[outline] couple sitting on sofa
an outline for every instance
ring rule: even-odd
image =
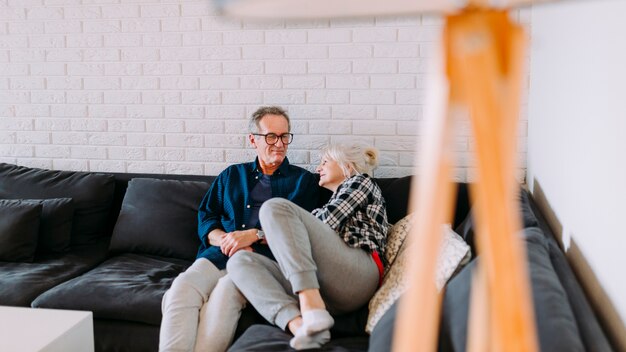
[[[240,314],[248,300],[270,322],[294,334],[289,344],[296,349],[318,348],[330,339],[330,330],[334,322],[328,311],[339,313],[357,309],[369,301],[378,287],[383,274],[383,254],[389,225],[380,189],[368,175],[376,165],[376,151],[370,148],[330,146],[325,149],[319,167],[319,185],[334,193],[324,206],[316,209],[319,192],[317,176],[303,169],[289,164],[285,154],[292,137],[288,115],[280,107],[262,107],[252,115],[249,139],[257,154],[256,162],[233,165],[219,175],[200,204],[198,218],[198,233],[202,242],[197,259],[188,269],[177,277],[163,298],[159,351],[225,351],[232,341]]]

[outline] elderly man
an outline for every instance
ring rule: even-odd
[[[229,166],[218,176],[200,204],[198,216],[198,234],[202,243],[195,263],[175,279],[171,287],[163,297],[162,308],[163,317],[161,325],[159,351],[225,351],[232,341],[239,317],[247,302],[225,273],[226,261],[239,250],[254,251],[274,259],[265,241],[258,214],[262,203],[275,196],[287,199],[311,211],[317,205],[319,192],[317,177],[306,170],[290,164],[286,156],[287,149],[293,138],[287,113],[279,107],[260,107],[250,119],[248,140],[257,152],[256,161]]]

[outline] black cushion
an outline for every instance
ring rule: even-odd
[[[163,294],[169,289],[173,280],[192,263],[172,258],[163,258],[127,253],[109,259],[88,272],[53,288],[40,295],[33,303],[34,307],[92,311],[95,318],[123,320],[144,323],[159,326],[161,319],[161,303]]]
[[[412,177],[410,176],[404,176],[406,177],[394,178],[378,178],[374,180],[380,188],[384,199],[385,199],[388,222],[392,224],[395,223],[407,215],[408,204],[409,200]]]
[[[364,336],[368,336],[365,329],[369,312],[368,305],[366,304],[358,310],[352,312],[339,315],[333,315],[335,322],[331,330],[332,337],[345,337]]]
[[[150,325],[141,323],[120,320],[94,319],[93,323],[94,337],[94,351],[143,352],[147,352],[158,351],[159,337],[159,326]]]
[[[294,336],[274,326],[266,325],[253,325],[229,348],[228,352],[233,352],[254,351],[258,352],[263,351],[295,351],[289,345],[289,341]],[[363,351],[367,350],[368,340],[366,337],[333,338],[329,343],[324,345],[322,349],[309,349],[306,351],[329,351],[342,352]]]
[[[392,340],[394,335],[394,331],[397,309],[400,299],[398,299],[381,318],[372,331],[369,341],[369,346],[368,351],[372,352],[387,351],[392,351]]]
[[[598,318],[594,312],[585,293],[571,267],[565,255],[556,242],[554,234],[548,225],[541,212],[531,198],[530,201],[531,207],[538,219],[540,227],[548,237],[550,258],[552,264],[567,295],[574,314],[583,344],[588,351],[613,351],[606,335],[600,325]]]
[[[117,252],[129,252],[142,253],[191,260],[195,259],[200,242],[197,232],[197,221],[198,207],[202,198],[207,191],[210,185],[204,182],[149,179],[136,178],[130,181],[113,234],[110,250]]]
[[[114,177],[111,175],[83,172],[60,171],[32,168],[0,163],[0,198],[11,199],[33,199],[72,198],[74,205],[74,214],[72,228],[72,244],[81,244],[96,243],[100,237],[106,233],[106,222],[113,197],[114,185]]]
[[[551,264],[548,249],[548,240],[540,229],[536,227],[524,229],[528,258],[529,272],[531,280],[534,311],[541,351],[584,351],[570,303],[566,294]],[[443,303],[443,313],[441,328],[441,351],[465,351],[466,347],[469,301],[471,286],[472,272],[480,257],[468,265],[455,277],[448,283]]]
[[[26,202],[40,204],[43,206],[40,220],[39,237],[37,248],[37,252],[45,253],[56,252],[60,253],[69,250],[71,239],[71,234],[74,209],[72,198],[57,198],[55,199],[31,200],[23,200]]]
[[[386,210],[389,223],[393,224],[405,217],[408,212],[413,176],[406,176],[397,178],[376,178],[374,179],[380,188],[383,196],[386,202]],[[466,183],[458,183],[456,191],[456,199],[454,212],[453,227],[455,227],[463,221],[469,212],[469,207],[468,188]]]
[[[42,204],[29,203],[18,200],[0,200],[0,261],[17,262],[31,262],[33,261],[38,239],[40,217],[42,210]]]
[[[558,247],[555,241],[551,240],[549,244],[551,262],[567,294],[573,310],[582,341],[587,351],[598,351],[596,352],[613,351],[607,337],[603,331],[595,314],[568,262],[565,256]]]
[[[522,228],[537,227],[539,223],[533,211],[529,197],[528,191],[521,189],[518,195],[521,224]],[[455,227],[455,232],[461,236],[472,249],[475,254],[476,252],[474,233],[475,222],[473,218],[473,211],[469,210],[462,222]]]
[[[35,298],[44,292],[91,269],[104,260],[108,252],[108,241],[103,237],[99,242],[94,244],[73,246],[68,252],[60,253],[36,253],[34,262],[0,262],[0,305],[13,306],[24,306],[29,307]]]

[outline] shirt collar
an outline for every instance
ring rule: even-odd
[[[289,161],[287,157],[286,156],[284,160],[275,173],[276,174],[284,175],[288,175],[289,165],[290,165]],[[253,173],[262,173],[259,163],[258,157],[256,157],[254,162],[253,163],[253,167],[251,171]]]

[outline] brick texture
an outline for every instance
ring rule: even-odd
[[[255,155],[246,138],[248,116],[260,105],[283,105],[292,116],[292,130],[296,135],[289,154],[292,162],[312,170],[319,160],[319,149],[327,142],[359,142],[377,146],[382,154],[376,176],[402,176],[419,172],[419,153],[425,132],[424,118],[430,62],[436,50],[444,21],[436,16],[257,22],[219,17],[208,0],[66,0],[0,1],[0,161],[29,166],[89,171],[217,174],[230,163],[247,161]],[[461,121],[456,128],[452,148],[459,158],[453,173],[456,180],[471,180],[475,174],[474,146],[468,121]],[[526,102],[524,98],[518,136],[519,175],[524,175],[527,142]],[[530,17],[512,14],[530,26]]]

